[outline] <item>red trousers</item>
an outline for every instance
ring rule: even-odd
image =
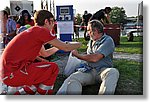
[[[59,71],[58,68],[57,64],[56,64],[52,62],[40,62],[36,63],[33,63],[22,70],[22,69],[8,74],[5,76],[8,76],[8,78],[4,80],[4,83],[9,86],[15,87],[22,86],[29,86],[29,87],[34,85],[35,87],[36,85],[38,91],[38,87],[39,85],[42,86],[40,85],[49,86],[53,86],[54,84]],[[39,90],[43,91],[45,89],[39,89]]]

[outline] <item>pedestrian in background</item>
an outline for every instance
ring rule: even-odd
[[[88,22],[90,19],[92,15],[91,13],[88,13],[87,9],[86,11],[85,9],[84,14],[82,17],[82,23],[84,24],[82,24],[84,27],[84,37],[86,41],[89,40],[89,35],[87,33],[87,28],[86,28],[88,24]]]
[[[35,20],[31,19],[31,15],[30,14],[27,10],[23,10],[21,13],[21,15],[17,22],[17,28],[21,28],[19,27],[24,26],[28,24],[31,26],[34,26],[34,21]]]
[[[0,10],[0,15],[1,25],[1,29],[0,27],[3,39],[3,45],[4,49],[6,45],[7,47],[7,45],[16,35],[16,30],[17,30],[16,26],[16,22],[12,19],[8,17],[10,15],[6,12],[8,11],[3,10],[1,12]]]
[[[103,25],[111,23],[110,17],[109,13],[110,13],[112,9],[109,7],[105,7],[105,9],[102,9],[93,14],[93,16],[89,19],[91,20],[96,19],[102,22],[102,24],[105,24]]]

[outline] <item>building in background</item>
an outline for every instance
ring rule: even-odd
[[[48,10],[48,0],[41,0],[41,9]]]
[[[10,0],[10,8],[11,12],[10,10],[12,16],[13,15],[17,16],[15,15],[19,16],[21,11],[25,9],[28,10],[31,15],[33,15],[33,1],[23,0],[17,1],[19,0]]]
[[[143,23],[143,0],[142,2],[138,4],[138,15],[137,22],[139,23]]]

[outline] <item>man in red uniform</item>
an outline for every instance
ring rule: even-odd
[[[41,10],[39,11],[38,11],[35,17],[35,21],[37,24],[37,26],[32,27],[26,30],[27,31],[20,32],[23,34],[18,34],[7,46],[3,52],[1,56],[0,63],[0,80],[1,80],[7,85],[13,87],[17,87],[22,86],[22,88],[14,94],[52,94],[55,81],[58,74],[58,67],[55,63],[49,62],[40,62],[34,63],[35,58],[39,55],[46,56],[48,56],[56,52],[58,49],[66,51],[70,51],[74,49],[79,48],[82,44],[78,42],[74,43],[65,43],[57,39],[56,36],[51,33],[54,23],[54,16],[49,11],[45,10]],[[42,47],[45,43],[48,43],[55,47],[46,50]]]

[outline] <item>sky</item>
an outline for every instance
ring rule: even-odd
[[[100,9],[102,9],[106,7],[107,6],[113,7],[117,6],[119,7],[123,7],[126,12],[127,16],[136,16],[138,12],[137,7],[138,9],[138,3],[139,3],[143,0],[55,0],[55,6],[62,5],[73,5],[74,10],[75,8],[76,13],[78,13],[83,14],[85,10],[86,10],[91,13],[93,14],[94,13]],[[0,10],[4,9],[7,5],[8,7],[10,6],[9,1],[11,0],[1,0],[1,4],[3,5],[0,6]],[[40,1],[42,0],[29,0],[34,2],[34,9],[38,10],[40,7]],[[49,1],[51,0],[47,0]]]
[[[106,7],[106,6],[115,7],[113,6],[123,7],[127,12],[126,11],[127,15],[132,16],[137,15],[137,6],[139,2],[140,4],[141,0],[56,0],[56,3],[59,4],[75,4],[73,5],[76,10],[76,12],[80,12],[80,14],[84,14],[82,13],[86,10],[91,13],[94,13],[100,9],[102,9]]]

